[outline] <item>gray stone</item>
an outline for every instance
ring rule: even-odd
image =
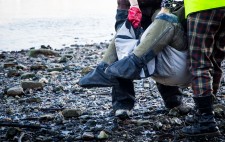
[[[90,140],[94,139],[94,134],[91,132],[84,132],[82,136],[82,139],[85,140]]]
[[[29,68],[28,67],[22,64],[18,64],[16,68],[19,69],[25,70]]]
[[[97,137],[99,139],[108,139],[109,137],[108,133],[107,135],[105,131],[101,131]]]
[[[45,114],[39,117],[39,121],[50,121],[54,120],[55,117],[54,114]]]
[[[56,71],[60,72],[64,70],[64,69],[60,67],[55,67],[57,68],[51,68],[46,70],[49,72]]]
[[[62,112],[62,113],[65,118],[78,117],[82,114],[82,111],[78,109],[64,109]]]
[[[161,122],[156,122],[155,127],[155,128],[159,130],[160,129],[164,126],[163,125]]]
[[[13,62],[7,62],[9,63],[4,63],[3,66],[4,68],[13,67],[14,67],[18,64]]]
[[[21,75],[21,79],[27,79],[35,77],[35,74],[33,73],[25,73]]]
[[[176,124],[181,125],[182,123],[182,122],[179,118],[175,117],[174,116],[171,120],[172,125],[173,124]]]
[[[43,70],[47,69],[47,66],[39,64],[34,65],[30,66],[30,70]]]
[[[33,89],[37,88],[42,89],[44,86],[44,84],[39,82],[29,81],[22,81],[21,84],[22,88],[25,89]]]
[[[7,77],[13,77],[16,76],[14,77],[19,76],[21,75],[21,73],[17,71],[19,70],[12,69],[10,69],[7,74]]]
[[[7,90],[7,95],[10,96],[17,96],[18,95],[19,96],[24,94],[23,88],[19,86],[15,86],[17,87],[13,87]]]

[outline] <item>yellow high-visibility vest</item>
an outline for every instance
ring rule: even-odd
[[[187,17],[187,15],[191,13],[200,11],[210,9],[222,7],[225,7],[225,0],[184,0],[185,12],[185,17]]]

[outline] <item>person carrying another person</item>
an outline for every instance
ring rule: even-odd
[[[182,27],[177,17],[169,12],[173,4],[169,4],[165,1],[153,0],[146,1],[142,0],[117,0],[118,6],[115,27],[117,31],[124,23],[128,19],[132,24],[135,29],[142,26],[145,31],[148,28],[148,34],[144,39],[137,47],[133,53],[128,59],[135,60],[131,62],[138,66],[126,66],[130,70],[136,70],[137,68],[141,68],[149,61],[157,55],[165,46],[170,45],[177,49],[183,50],[187,46],[186,37]],[[118,61],[115,44],[115,38],[113,38],[107,49],[101,62],[97,66],[96,68],[87,74],[79,80],[79,85],[82,87],[112,87],[112,105],[115,112],[115,116],[129,116],[131,110],[133,109],[135,101],[135,93],[134,89],[133,80],[139,78],[136,78],[136,74],[130,74],[125,72],[119,76],[107,74],[107,69],[116,63],[123,62],[123,59]],[[172,108],[177,107],[181,113],[188,113],[190,109],[186,104],[182,102],[182,97],[183,95],[178,86],[168,86],[157,82],[157,87],[162,97],[167,108]],[[152,23],[151,18],[156,11],[156,10],[162,7],[159,13],[156,17],[153,23]],[[148,27],[151,23],[153,24],[149,29]],[[137,59],[141,57],[141,61]],[[118,67],[124,68],[119,65]],[[129,64],[129,61],[126,62]]]

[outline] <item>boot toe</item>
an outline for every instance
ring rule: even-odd
[[[221,134],[218,127],[217,126],[209,127],[208,126],[204,127],[203,127],[198,124],[194,124],[196,125],[187,126],[183,128],[181,129],[183,130],[181,130],[184,135],[187,136],[196,136],[194,137],[199,136],[217,136],[221,135]]]
[[[79,80],[78,85],[82,87],[111,87],[119,84],[117,79],[116,78],[111,76],[104,73],[104,69],[99,65],[97,68],[87,74]]]

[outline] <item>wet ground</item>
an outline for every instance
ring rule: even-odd
[[[16,52],[2,52],[0,55],[1,64],[0,68],[0,113],[0,141],[5,142],[11,141],[42,142],[55,142],[90,141],[125,142],[129,141],[136,142],[151,141],[158,142],[166,142],[170,141],[177,142],[201,141],[216,142],[224,142],[225,114],[224,81],[217,95],[217,106],[215,107],[216,119],[222,135],[218,137],[201,137],[187,138],[180,132],[181,128],[187,125],[184,121],[185,116],[180,114],[176,109],[169,110],[165,108],[161,97],[156,88],[154,81],[149,78],[147,79],[134,81],[136,96],[136,102],[133,110],[133,114],[129,120],[122,121],[114,117],[112,112],[111,97],[111,88],[82,88],[76,84],[82,75],[96,67],[108,45],[109,41],[98,44],[89,44],[83,45],[75,44],[69,47],[58,50],[49,50],[51,47],[42,46],[42,48],[48,49],[46,53],[41,52],[35,53],[28,50],[23,50]],[[181,91],[185,94],[183,100],[192,107],[194,105],[191,96],[191,89],[187,88]]]
[[[9,5],[0,8],[1,15],[0,22],[0,112],[0,142],[57,142],[88,141],[125,142],[129,141],[134,142],[187,142],[194,141],[223,142],[225,138],[225,97],[225,81],[223,81],[217,95],[217,105],[215,106],[216,118],[222,135],[218,137],[186,137],[180,132],[181,128],[187,125],[184,121],[185,116],[180,114],[177,109],[167,110],[152,78],[134,81],[136,96],[136,101],[131,118],[125,121],[115,118],[112,112],[111,97],[111,88],[82,88],[76,84],[81,77],[95,67],[100,61],[114,32],[114,17],[113,13],[106,13],[114,10],[107,7],[99,12],[97,7],[84,9],[80,8],[70,0],[63,0],[68,4],[55,5],[51,5],[51,0],[38,0],[41,2],[47,2],[45,6],[36,4],[28,8],[32,11],[27,12],[25,9],[16,7],[25,1],[0,0],[1,7],[4,4]],[[183,90],[184,96],[183,101],[192,106],[194,105],[191,97],[192,93],[190,87]],[[49,50],[44,54],[37,54],[31,53],[30,47],[38,49],[41,47]],[[12,4],[12,9],[24,17],[17,18],[12,12],[14,19],[7,12]],[[67,9],[74,10],[72,13],[67,13],[64,16],[61,12]],[[43,12],[49,11],[45,17],[40,17],[39,13]],[[55,14],[54,8],[59,10],[58,16],[52,16],[51,13]],[[108,1],[103,4],[115,3],[113,1]],[[223,71],[225,71],[225,62],[223,62]],[[31,5],[36,0],[29,0]],[[76,14],[76,10],[83,15]],[[33,14],[32,9],[37,10]],[[75,0],[81,2],[82,5],[82,0]]]

